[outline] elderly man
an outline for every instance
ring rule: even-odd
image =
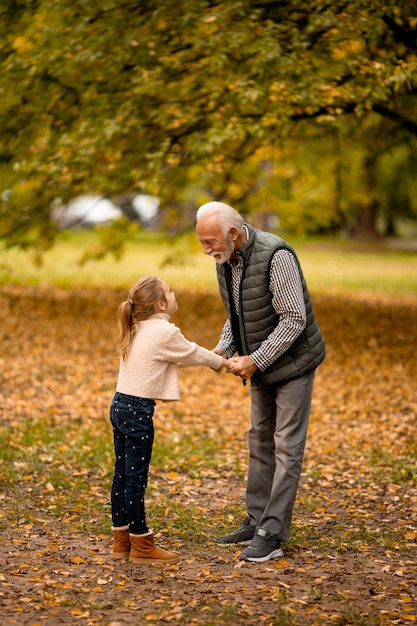
[[[325,357],[324,341],[315,318],[310,297],[297,256],[289,244],[276,235],[256,229],[245,223],[241,215],[229,205],[219,202],[209,202],[198,208],[196,231],[205,253],[215,259],[220,293],[228,316],[214,352],[229,358],[229,371],[245,380],[250,380],[251,402],[251,422],[249,432],[249,461],[246,491],[246,516],[239,528],[217,539],[218,545],[249,544],[238,557],[244,561],[262,562],[283,556],[281,542],[288,542],[293,509],[300,476],[310,413],[315,370]]]

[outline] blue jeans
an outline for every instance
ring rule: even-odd
[[[110,420],[113,428],[115,460],[114,473],[111,490],[112,524],[115,528],[128,526],[131,534],[143,534],[149,531],[146,522],[144,497],[148,479],[148,475],[154,437],[153,417],[155,404],[154,400],[127,395],[116,392],[110,407]]]

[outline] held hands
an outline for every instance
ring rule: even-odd
[[[216,348],[212,351],[223,357],[223,362],[221,367],[216,372],[220,372],[226,371],[240,377],[244,381],[251,378],[257,370],[257,367],[250,356],[244,356],[234,357],[227,359],[224,352],[221,350]]]
[[[251,357],[246,355],[246,356],[233,357],[233,358],[227,360],[227,365],[225,369],[236,376],[238,376],[244,380],[249,379],[253,376],[257,369],[257,367]]]
[[[224,371],[228,372],[229,370],[229,360],[226,358],[222,358],[223,362],[221,368],[217,371],[221,372],[225,372]]]

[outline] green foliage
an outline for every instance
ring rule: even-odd
[[[398,145],[417,135],[416,108],[416,2],[385,0],[319,3],[314,0],[277,3],[243,0],[210,3],[206,0],[146,2],[108,0],[98,3],[91,0],[20,2],[4,1],[0,13],[0,26],[4,35],[0,48],[0,161],[7,166],[7,180],[2,181],[0,191],[12,190],[0,208],[0,233],[9,245],[48,247],[57,234],[49,218],[51,203],[59,197],[63,203],[80,194],[91,192],[114,195],[130,191],[157,194],[165,207],[184,200],[184,190],[192,187],[194,208],[197,196],[228,198],[250,213],[261,204],[276,213],[274,193],[280,194],[282,219],[298,231],[308,215],[313,217],[309,230],[326,229],[347,224],[350,201],[353,215],[362,204],[354,198],[342,206],[335,203],[332,185],[315,167],[307,148],[298,146],[304,185],[296,188],[289,205],[281,193],[287,179],[266,186],[262,196],[251,198],[265,179],[264,160],[271,160],[276,168],[277,149],[297,146],[299,126],[328,139],[316,150],[325,155],[322,166],[332,170],[332,137],[336,127],[344,137],[356,136],[365,153],[386,152],[394,137]],[[343,192],[349,198],[348,181]]]

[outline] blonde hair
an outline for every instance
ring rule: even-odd
[[[161,279],[154,276],[148,276],[139,280],[129,291],[128,298],[119,305],[117,313],[117,320],[119,331],[117,342],[117,351],[120,356],[125,359],[136,331],[136,323],[147,319],[155,313],[158,301],[162,301],[166,303],[166,298],[164,293]]]

